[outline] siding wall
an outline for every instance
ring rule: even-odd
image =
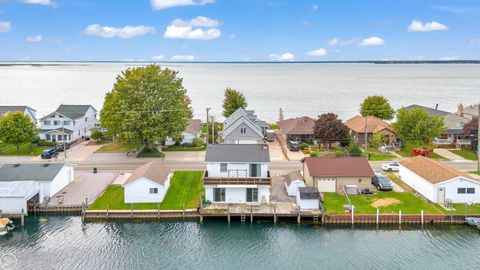
[[[209,177],[237,177],[237,169],[238,171],[238,177],[246,177],[250,175],[250,164],[261,164],[261,177],[268,177],[268,163],[228,163],[227,168],[227,172],[220,172],[221,163],[207,163],[207,169]]]
[[[429,182],[424,179],[407,168],[401,165],[400,164],[399,171],[399,176],[402,181],[415,190],[430,201],[433,202],[437,202],[434,186]]]
[[[246,203],[246,191],[247,187],[243,186],[237,186],[232,185],[231,187],[219,186],[220,187],[225,187],[225,203]],[[269,202],[270,194],[270,186],[257,186],[251,185],[253,186],[248,186],[253,188],[258,187],[258,203]],[[205,186],[205,196],[208,201],[214,202],[214,194],[213,189],[218,186]]]
[[[124,188],[125,197],[124,198],[125,203],[159,203],[163,201],[165,196],[166,195],[170,185],[171,175],[173,174],[169,174],[168,178],[165,182],[164,186],[160,184],[143,177],[139,178],[136,180],[125,185]],[[150,194],[150,188],[158,188],[158,194]]]
[[[249,126],[244,123],[242,123],[237,127],[230,133],[228,135],[224,135],[223,139],[225,144],[238,144],[240,140],[241,142],[242,143],[261,144],[263,141],[263,137],[258,134]],[[246,128],[246,133],[241,133],[241,128]]]

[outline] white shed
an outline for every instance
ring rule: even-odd
[[[431,202],[444,204],[447,199],[454,203],[480,203],[480,182],[474,179],[470,176],[444,164],[438,161],[421,156],[417,156],[400,162],[400,166],[399,173],[401,180],[414,189]]]
[[[296,202],[298,206],[299,206],[301,210],[306,209],[319,209],[320,202],[320,198],[319,193],[317,189],[313,187],[300,187],[296,196]]]
[[[288,195],[293,197],[297,196],[299,186],[300,187],[306,187],[302,174],[298,171],[297,171],[287,174],[286,179],[284,184],[285,186],[286,191]]]
[[[123,186],[125,195],[124,200],[125,203],[158,203],[162,202],[169,188],[172,174],[169,169],[167,169],[159,159],[148,163],[136,169],[128,179]]]

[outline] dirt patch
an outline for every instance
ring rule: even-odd
[[[387,206],[402,204],[400,203],[402,202],[395,198],[382,198],[384,199],[379,199],[375,201],[370,205],[375,208],[384,207],[389,207]]]

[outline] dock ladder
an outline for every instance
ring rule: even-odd
[[[245,213],[246,212],[242,212],[241,215],[240,219],[241,217],[241,223],[245,223],[246,218]]]
[[[313,221],[314,223],[318,223],[319,221],[319,217],[316,213],[313,217]]]

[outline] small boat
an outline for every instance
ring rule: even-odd
[[[466,217],[465,220],[467,224],[478,229],[480,229],[480,218],[474,217]]]
[[[0,221],[0,235],[5,235],[10,231],[14,229],[15,227],[12,220],[11,220],[7,218],[1,218]]]

